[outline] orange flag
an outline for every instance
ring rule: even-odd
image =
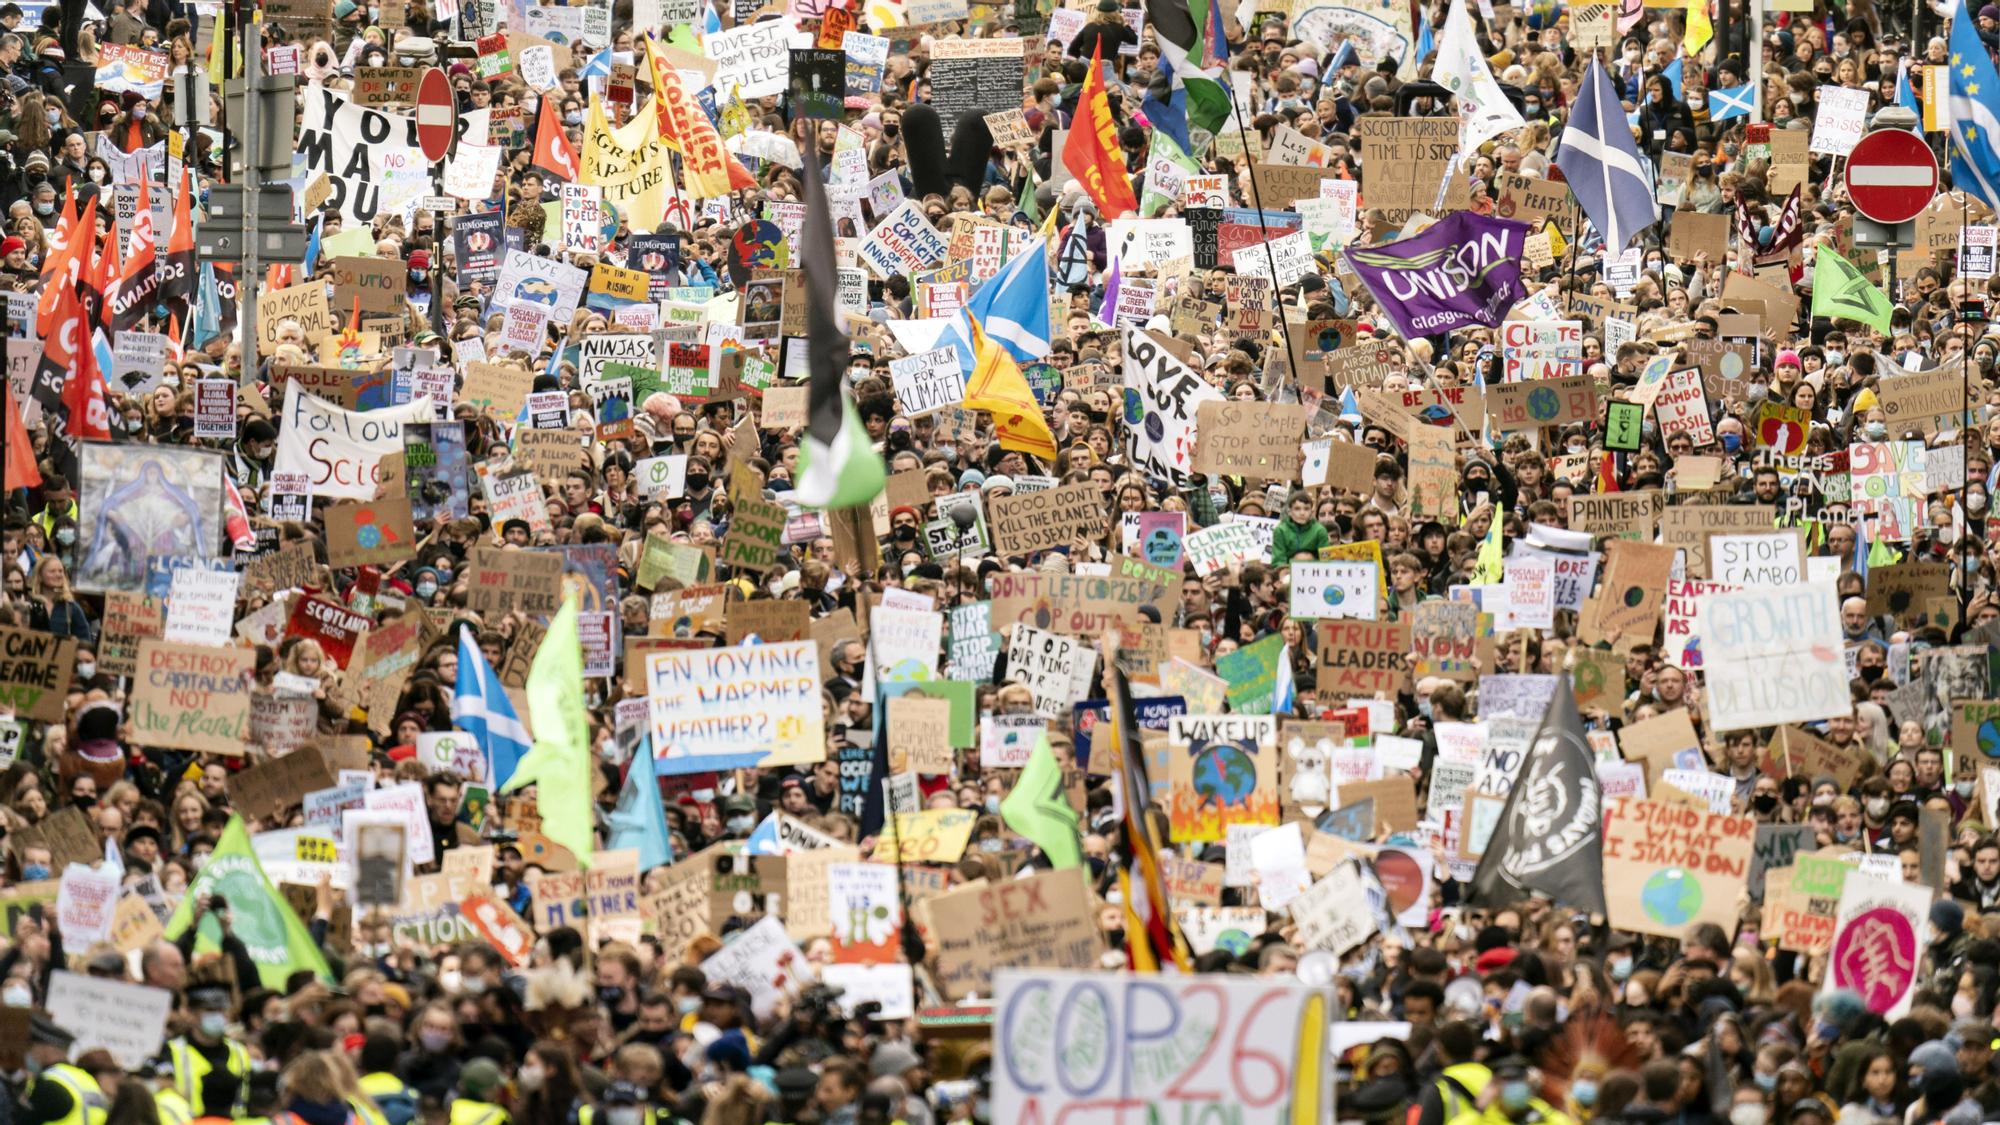
[[[1064,163],[1083,186],[1105,221],[1114,220],[1138,207],[1124,163],[1117,137],[1117,125],[1111,114],[1101,72],[1101,44],[1094,52],[1079,99],[1076,118],[1066,140],[1063,156]]]
[[[23,424],[20,405],[15,402],[12,393],[0,393],[0,408],[5,410],[5,439],[4,488],[9,491],[25,488],[39,487],[43,482],[30,440]]]
[[[79,232],[87,232],[77,207],[76,193],[72,192],[66,200],[63,213],[51,238],[54,245],[42,266],[42,291],[37,302],[37,324],[54,315],[59,294],[65,281],[72,287],[80,271],[75,268],[78,243],[89,241],[78,237]],[[94,225],[95,196],[91,195],[89,205],[90,223]]]
[[[687,89],[677,70],[661,57],[651,39],[646,40],[662,137],[669,146],[682,154],[687,193],[695,198],[713,198],[727,195],[734,190],[757,187],[757,180],[723,144],[719,133]]]

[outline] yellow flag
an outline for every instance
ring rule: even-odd
[[[1683,46],[1688,56],[1697,56],[1713,38],[1713,27],[1708,11],[1707,0],[1687,0],[1686,11],[1686,31],[1683,41]]]
[[[1007,351],[986,336],[977,318],[968,314],[975,354],[974,371],[967,384],[964,402],[965,408],[988,410],[992,415],[1001,446],[1048,459],[1056,455],[1055,440],[1018,365]]]

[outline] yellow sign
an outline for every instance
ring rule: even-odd
[[[295,858],[300,862],[333,864],[338,861],[337,845],[332,839],[301,834],[295,840]]]
[[[648,294],[649,275],[643,271],[627,269],[599,261],[593,268],[589,281],[589,293],[609,296],[618,300],[642,303],[647,300]]]
[[[890,830],[883,833],[871,858],[879,862],[891,862],[952,864],[961,858],[969,842],[976,816],[973,811],[953,808],[924,810],[916,813],[895,814]]]

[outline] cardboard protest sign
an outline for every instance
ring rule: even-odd
[[[1202,402],[1197,408],[1194,472],[1242,476],[1253,479],[1287,481],[1298,477],[1304,458],[1299,445],[1310,410],[1307,406],[1227,400]]]
[[[1017,966],[1044,969],[1095,969],[1102,944],[1095,922],[1094,905],[1082,867],[1042,872],[996,884],[975,886],[936,896],[913,912],[924,932],[927,946],[934,951],[934,978],[946,999],[958,999],[972,993],[991,994],[995,966]]]
[[[1277,824],[1279,813],[1276,720],[1268,716],[1176,715],[1169,728],[1170,762],[1168,793],[1170,832],[1176,841],[1218,841],[1224,839],[1229,824]]]
[[[241,754],[250,736],[250,688],[256,662],[254,650],[238,648],[217,648],[150,640],[140,642],[135,682],[127,717],[139,745],[226,754]]]
[[[1791,866],[1767,870],[1763,904],[1765,927],[1783,950],[1824,956],[1834,939],[1836,914],[1846,881],[1855,868],[1827,855],[1797,854]]]
[[[1604,876],[1611,923],[1615,928],[1662,936],[1681,936],[1693,923],[1710,922],[1731,927],[1735,921],[1737,895],[1745,889],[1755,840],[1754,818],[1708,813],[1655,801],[1628,798],[1605,808]]]
[[[955,761],[950,740],[951,704],[949,700],[907,695],[888,699],[887,731],[891,772],[896,773],[912,770],[919,774],[937,776],[951,773]]]
[[[78,643],[75,639],[57,637],[45,632],[0,626],[0,702],[20,717],[45,722],[61,722],[65,716],[65,700],[73,674]]]
[[[1652,640],[1676,553],[1672,547],[1615,539],[1606,544],[1607,561],[1597,595],[1588,602],[1580,620],[1580,633],[1588,644],[1607,640],[1615,651],[1623,652]]]
[[[232,802],[236,807],[261,814],[275,816],[291,806],[302,804],[306,793],[330,787],[336,779],[333,770],[319,750],[307,747],[268,760],[230,776],[227,783]]]
[[[1088,480],[1055,488],[994,498],[989,504],[988,519],[996,553],[1006,556],[1026,555],[1056,547],[1069,545],[1078,539],[1097,540],[1104,535],[1106,521],[1102,491]]]
[[[1408,658],[1412,645],[1412,628],[1408,624],[1335,620],[1319,622],[1321,665],[1319,675],[1320,689],[1335,692],[1337,699],[1353,695],[1371,696],[1379,692],[1395,693],[1401,689],[1409,674]]]
[[[391,564],[414,556],[416,540],[413,529],[411,501],[405,498],[334,503],[325,512],[329,564],[337,568]]]
[[[502,616],[510,612],[549,615],[559,611],[563,557],[558,553],[513,549],[474,547],[467,562],[468,579],[467,606],[483,616]]]

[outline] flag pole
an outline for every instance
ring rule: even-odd
[[[1272,302],[1279,315],[1278,329],[1282,337],[1292,378],[1296,382],[1301,382],[1303,376],[1293,346],[1279,293],[1282,287],[1279,283],[1260,188],[1255,170],[1256,163],[1250,147],[1242,106],[1236,103],[1233,82],[1231,88],[1231,106],[1244,148],[1244,158],[1250,179],[1252,199],[1257,211],[1259,229],[1262,236],[1269,272],[1274,285]]]

